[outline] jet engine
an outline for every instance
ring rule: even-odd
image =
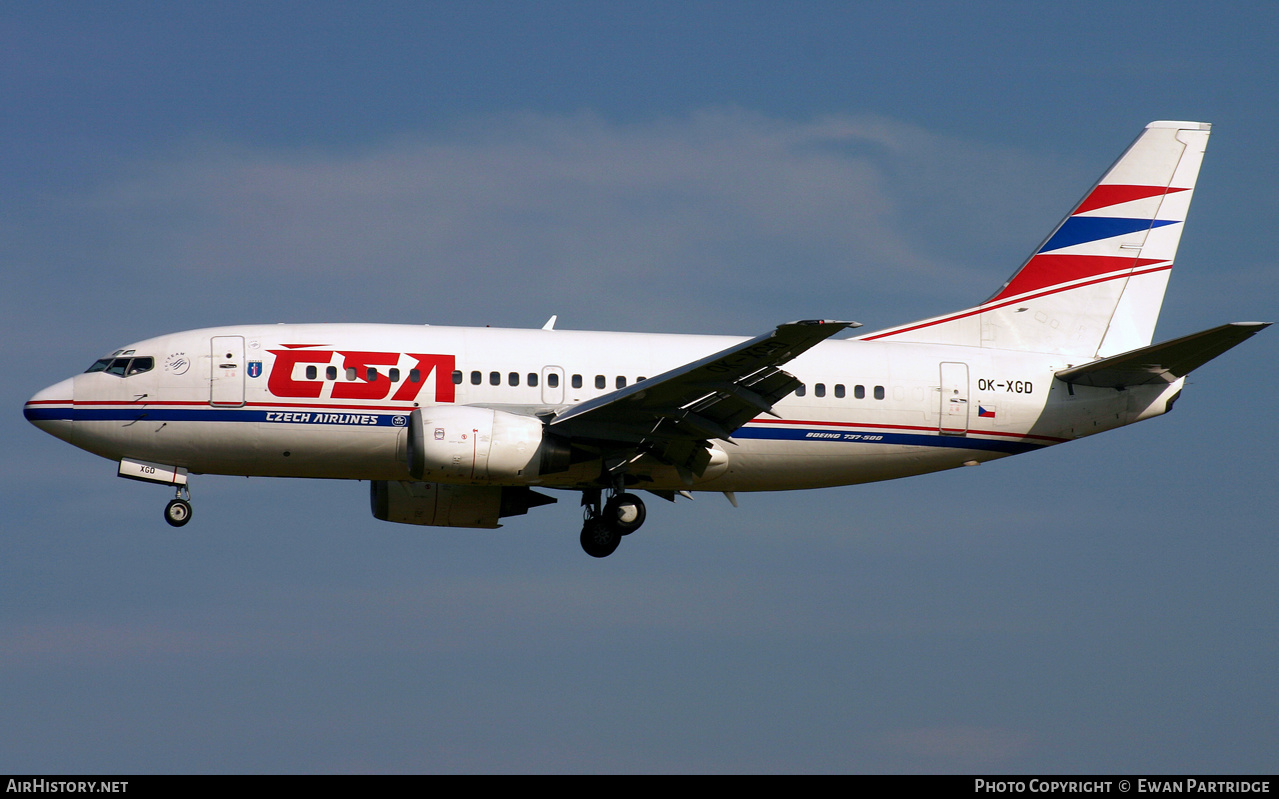
[[[373,517],[381,520],[400,523],[435,526],[486,528],[500,528],[499,518],[525,514],[530,508],[556,502],[555,498],[537,493],[526,487],[457,485],[421,482],[371,481],[371,499]]]
[[[407,452],[409,472],[416,479],[469,485],[516,484],[529,482],[540,475],[562,471],[569,467],[570,449],[568,442],[546,433],[542,421],[536,418],[475,406],[433,406],[413,411],[411,416]]]

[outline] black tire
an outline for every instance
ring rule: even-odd
[[[609,556],[618,548],[621,538],[620,532],[615,528],[599,519],[590,519],[584,524],[580,538],[581,547],[589,555],[596,558],[601,558]]]
[[[185,500],[179,499],[174,499],[167,504],[164,513],[164,517],[167,523],[174,527],[179,527],[183,526],[189,522],[193,512],[190,503]]]
[[[633,494],[621,493],[610,498],[603,509],[602,518],[622,535],[628,535],[641,527],[646,519],[646,509],[642,500]]]

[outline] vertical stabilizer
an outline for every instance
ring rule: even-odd
[[[1199,122],[1153,121],[1019,269],[990,299],[975,308],[867,335],[861,338],[961,345],[1055,353],[1092,358],[1110,356],[1150,344],[1211,127]]]

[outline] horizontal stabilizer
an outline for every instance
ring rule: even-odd
[[[1245,322],[1228,324],[1165,342],[1141,348],[1079,366],[1057,372],[1056,377],[1070,384],[1120,389],[1130,386],[1173,382],[1244,341],[1269,325],[1269,323]]]

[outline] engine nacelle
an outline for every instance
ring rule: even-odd
[[[487,408],[468,406],[433,406],[414,411],[410,419],[409,442],[407,450],[410,474],[417,479],[472,485],[526,483],[540,475],[565,470],[569,464],[569,445],[544,433],[544,425],[539,419]]]
[[[526,487],[476,486],[419,482],[371,481],[371,499],[373,517],[386,521],[420,525],[480,528],[496,528],[501,526],[498,520],[503,517],[525,514],[530,508],[556,502],[555,498],[537,493]]]

